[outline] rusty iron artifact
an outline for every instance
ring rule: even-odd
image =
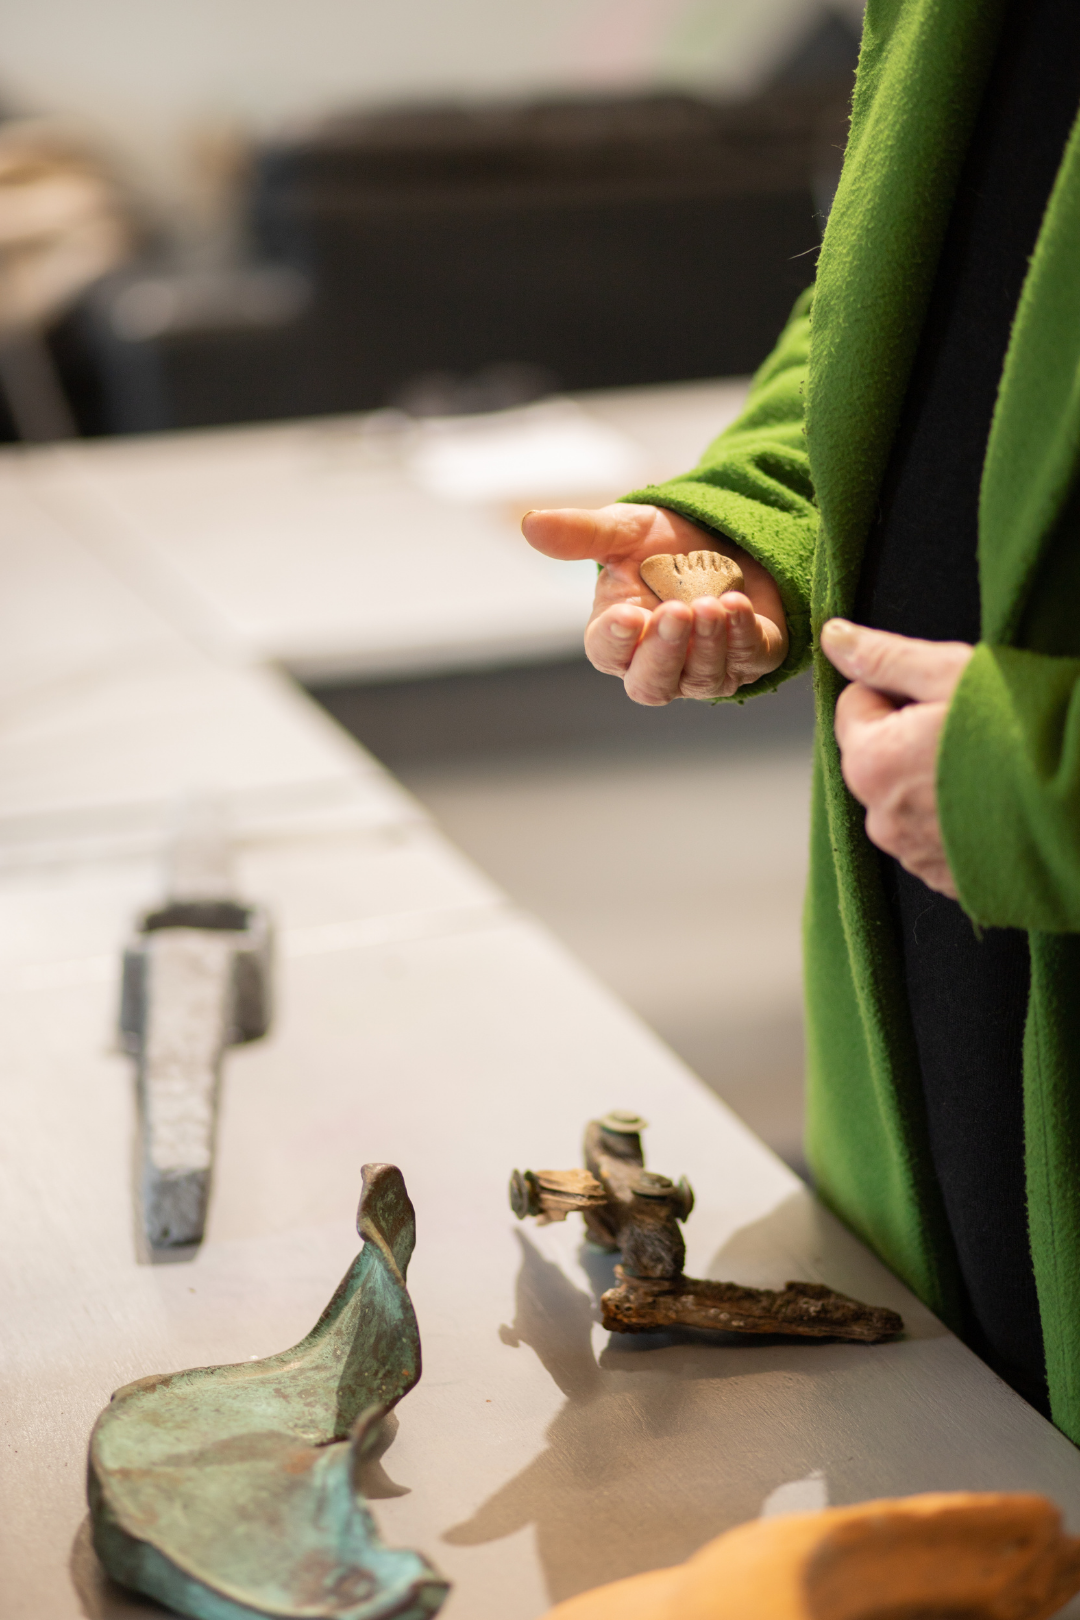
[[[167,900],[137,919],[134,942],[124,952],[120,1017],[121,1043],[136,1057],[140,1126],[142,1223],[150,1250],[196,1245],[203,1239],[209,1196],[222,1061],[226,1047],[262,1037],[269,1027],[271,1011],[271,927],[264,909],[238,901],[231,892],[228,846],[209,808],[201,804],[189,809],[172,851]]]
[[[607,1330],[628,1333],[687,1327],[746,1334],[773,1334],[838,1338],[875,1344],[903,1331],[902,1317],[890,1310],[866,1305],[817,1283],[789,1282],[783,1290],[767,1290],[685,1276],[685,1245],[679,1228],[693,1210],[694,1194],[684,1177],[677,1183],[645,1168],[640,1134],[647,1122],[634,1113],[616,1110],[587,1124],[584,1142],[585,1170],[513,1172],[510,1184],[510,1205],[519,1219],[537,1215],[542,1222],[561,1221],[574,1212],[582,1213],[590,1240],[610,1252],[621,1251],[621,1264],[616,1267],[617,1285],[601,1296],[602,1322]]]
[[[360,1490],[359,1473],[385,1415],[420,1379],[420,1341],[404,1278],[415,1241],[414,1213],[400,1171],[392,1165],[367,1164],[357,1220],[364,1246],[311,1333],[293,1348],[263,1360],[146,1377],[117,1391],[98,1419],[90,1441],[88,1488],[95,1550],[111,1577],[196,1620],[425,1620],[441,1607],[448,1585],[419,1553],[384,1546]]]

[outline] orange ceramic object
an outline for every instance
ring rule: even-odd
[[[1063,1535],[1059,1511],[1043,1496],[1023,1494],[937,1493],[755,1521],[723,1534],[682,1565],[627,1579],[572,1598],[552,1609],[545,1620],[1049,1620],[1080,1587],[1080,1540]]]

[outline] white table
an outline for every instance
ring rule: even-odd
[[[603,504],[636,485],[689,468],[741,406],[746,385],[738,380],[596,394],[479,418],[414,424],[393,413],[95,443],[28,454],[23,468],[36,493],[171,621],[214,654],[235,662],[277,662],[305,680],[372,678],[565,656],[577,651],[595,574],[590,563],[554,563],[521,544],[520,517],[531,505]]]
[[[604,1580],[681,1558],[722,1529],[763,1511],[939,1488],[1034,1488],[1051,1494],[1080,1529],[1080,1456],[963,1348],[646,1029],[446,844],[409,797],[275,672],[234,661],[159,612],[154,579],[116,565],[129,541],[70,491],[68,514],[34,483],[35,456],[8,456],[0,471],[0,947],[2,1346],[5,1402],[0,1609],[6,1620],[96,1620],[158,1612],[105,1584],[87,1543],[83,1481],[87,1431],[113,1387],[145,1373],[268,1354],[308,1330],[356,1249],[352,1222],[365,1158],[399,1163],[418,1211],[418,1247],[409,1277],[424,1344],[424,1379],[399,1409],[400,1429],[375,1478],[375,1513],[387,1540],[420,1548],[455,1582],[447,1620],[535,1620],[552,1600]],[[216,788],[235,828],[242,890],[272,907],[280,927],[279,1016],[270,1039],[229,1055],[208,1236],[194,1261],[152,1266],[140,1258],[131,1191],[134,1120],[131,1064],[114,1045],[118,952],[134,911],[159,894],[161,854],[178,794],[201,787]],[[614,1105],[635,1108],[654,1121],[645,1143],[653,1166],[690,1177],[699,1198],[687,1229],[689,1270],[768,1286],[808,1277],[902,1311],[909,1333],[897,1344],[668,1344],[607,1338],[595,1320],[609,1264],[583,1252],[579,1227],[519,1227],[505,1202],[510,1168],[574,1164],[584,1120]],[[102,459],[139,456],[134,446],[101,446]]]

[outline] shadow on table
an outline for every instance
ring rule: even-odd
[[[774,1285],[801,1269],[796,1256],[820,1256],[829,1284],[874,1303],[898,1306],[909,1319],[909,1337],[880,1347],[695,1332],[610,1336],[598,1355],[594,1349],[599,1296],[614,1281],[614,1258],[583,1246],[581,1260],[593,1292],[583,1291],[521,1231],[514,1321],[499,1330],[505,1345],[534,1352],[565,1401],[547,1431],[545,1450],[442,1539],[457,1547],[480,1546],[534,1525],[539,1556],[552,1602],[605,1582],[684,1560],[710,1538],[791,1496],[791,1487],[812,1481],[816,1500],[842,1502],[926,1489],[972,1488],[970,1456],[928,1455],[912,1406],[918,1406],[925,1364],[910,1364],[921,1340],[944,1336],[944,1331],[804,1189],[795,1191],[766,1216],[734,1233],[707,1268],[709,1275]],[[86,1620],[125,1620],[167,1612],[109,1581],[93,1552],[87,1519],[74,1542],[70,1567]],[[373,1499],[403,1492],[381,1469],[382,1445],[364,1491]]]
[[[98,1559],[93,1547],[91,1521],[87,1514],[73,1541],[69,1565],[72,1580],[85,1620],[133,1620],[166,1617],[173,1613],[152,1599],[124,1588],[109,1577]]]
[[[521,1256],[514,1322],[499,1331],[504,1343],[533,1350],[566,1399],[548,1430],[546,1448],[465,1520],[446,1531],[443,1540],[459,1548],[484,1544],[532,1526],[552,1603],[605,1582],[681,1561],[722,1531],[756,1516],[782,1488],[813,1479],[819,1500],[845,1501],[887,1492],[879,1481],[873,1406],[882,1404],[882,1377],[895,1381],[904,1344],[872,1346],[686,1331],[611,1337],[597,1356],[592,1345],[600,1294],[613,1283],[613,1257],[583,1247],[581,1258],[596,1297],[582,1291],[520,1231]],[[714,1277],[746,1272],[748,1257],[768,1266],[817,1218],[838,1227],[802,1190],[732,1239],[708,1269]],[[839,1272],[834,1284],[870,1283],[870,1303],[898,1288],[848,1234],[829,1231]],[[893,1489],[930,1489],[915,1461],[912,1480],[899,1478],[893,1451]],[[924,1312],[915,1326],[917,1337],[938,1336],[945,1331]]]
[[[777,1404],[741,1396],[719,1427],[715,1383],[760,1371],[762,1350],[756,1347],[747,1366],[729,1338],[690,1333],[645,1335],[610,1343],[597,1358],[591,1345],[597,1305],[519,1232],[522,1254],[513,1324],[501,1330],[504,1342],[532,1349],[567,1399],[548,1430],[546,1450],[443,1538],[454,1546],[473,1546],[500,1539],[533,1524],[549,1594],[553,1602],[607,1581],[683,1560],[715,1534],[758,1513],[765,1499],[778,1484],[809,1474],[821,1461],[811,1432],[801,1436]],[[610,1257],[592,1254],[584,1258],[598,1293],[614,1281]]]

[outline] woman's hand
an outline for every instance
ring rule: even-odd
[[[709,700],[730,695],[779,666],[787,654],[788,641],[785,615],[777,587],[767,571],[734,542],[703,529],[665,508],[617,503],[595,511],[576,509],[529,512],[522,521],[522,531],[534,549],[564,560],[591,558],[602,565],[585,640],[586,655],[598,670],[622,678],[630,698],[645,705],[662,706],[678,696]],[[743,571],[746,591],[699,599],[690,605],[675,601],[661,603],[640,578],[639,564],[651,555],[688,553],[694,550],[713,550],[731,557]]]
[[[960,642],[931,642],[873,630],[833,618],[822,627],[821,645],[830,661],[851,682],[838,699],[834,724],[844,778],[852,794],[867,810],[865,825],[869,839],[931,888],[954,899],[958,897],[941,836],[937,805],[937,753],[949,701],[974,649]]]

